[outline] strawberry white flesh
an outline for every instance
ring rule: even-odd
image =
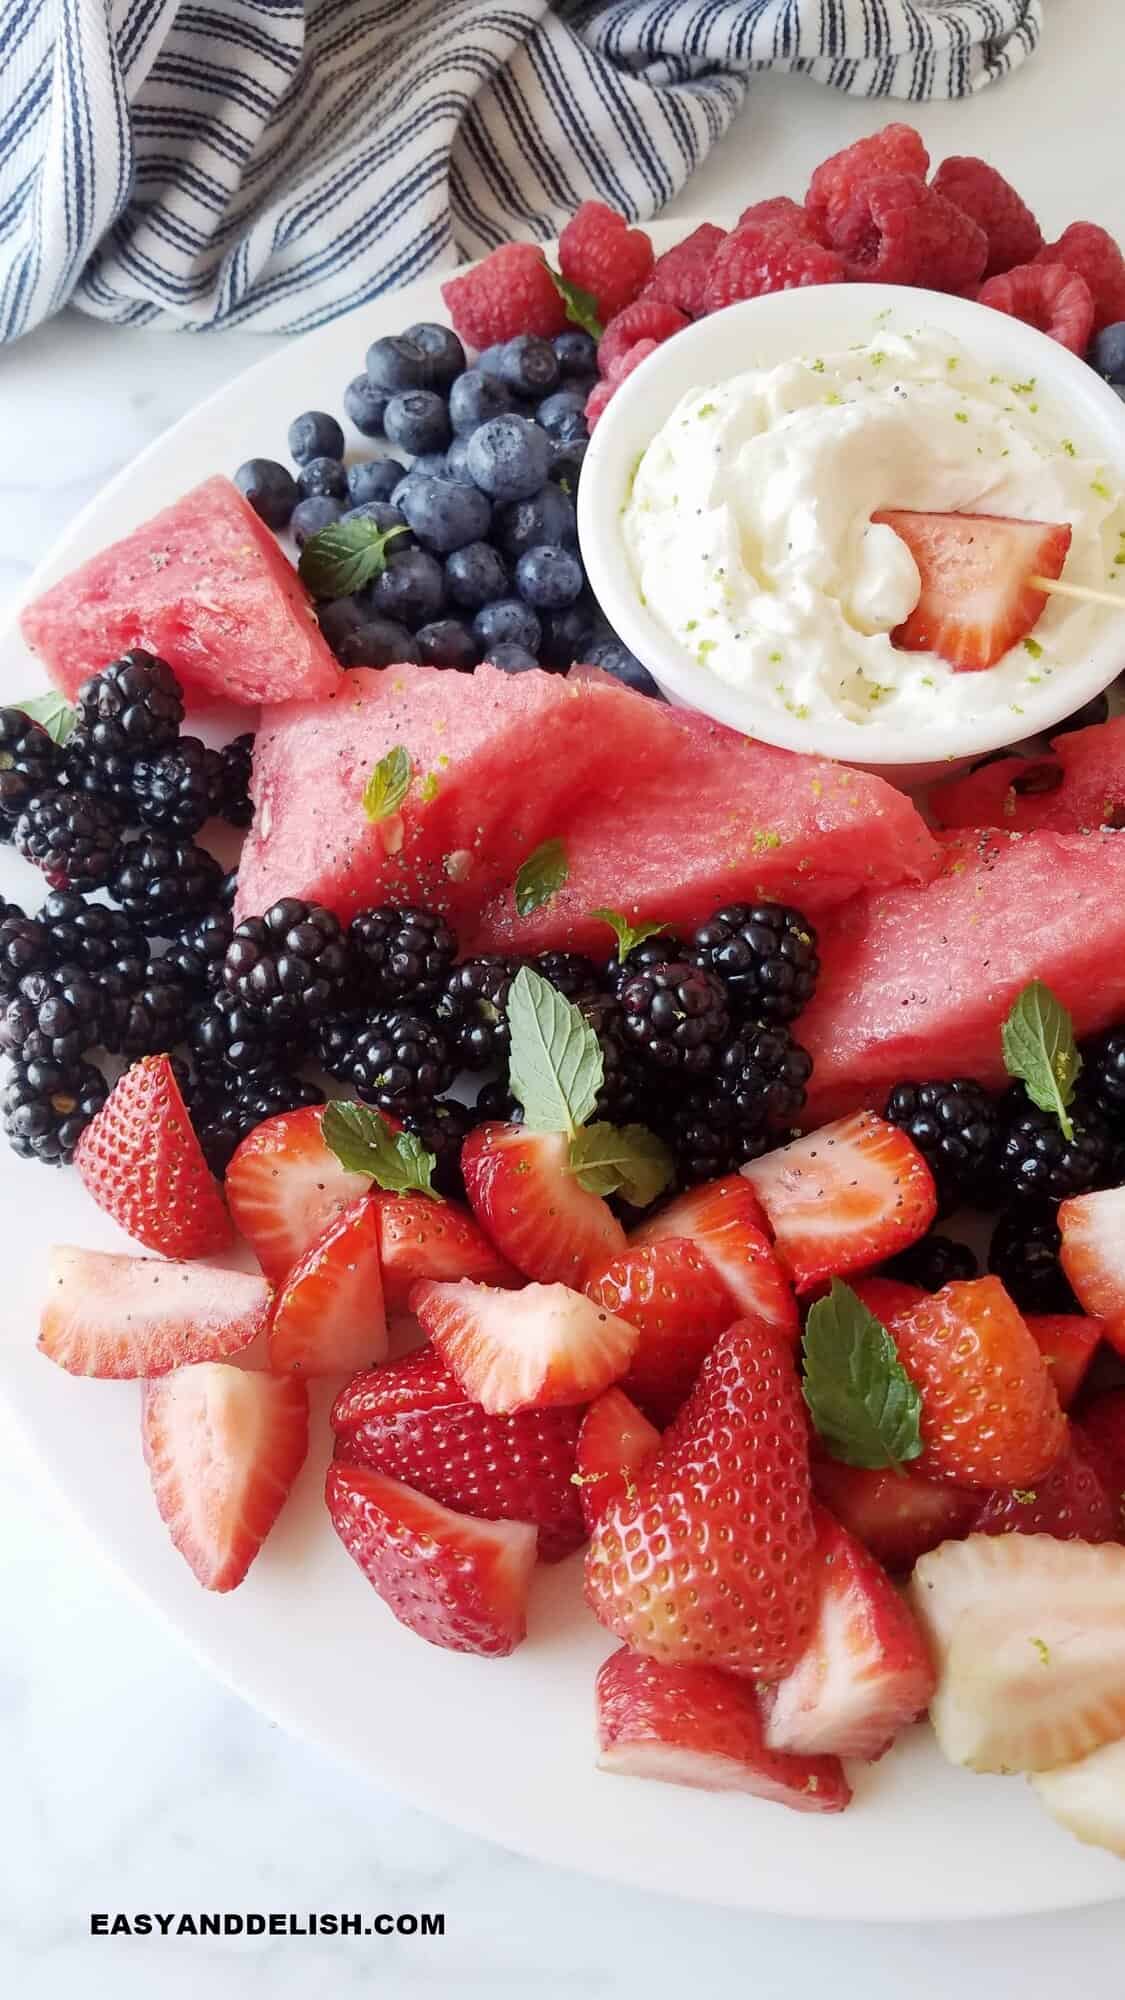
[[[268,1284],[258,1277],[205,1264],[96,1252],[73,1246],[58,1246],[51,1252],[38,1343],[41,1352],[75,1375],[122,1378],[157,1376],[189,1363],[224,1359],[250,1344],[265,1323],[271,1296]]]
[[[447,1284],[423,1281],[411,1291],[411,1308],[466,1394],[492,1414],[590,1401],[626,1371],[639,1339],[637,1329],[563,1284],[529,1284],[519,1291],[501,1291],[467,1282]]]
[[[930,1714],[940,1747],[952,1762],[985,1772],[1040,1771],[1071,1763],[1125,1734],[1125,1548],[1108,1542],[1095,1546],[1046,1536],[1009,1534],[948,1543],[920,1559],[907,1592],[928,1641],[938,1676]]]
[[[792,1276],[799,1294],[829,1278],[870,1268],[922,1237],[937,1213],[933,1179],[920,1153],[904,1133],[870,1112],[860,1112],[833,1122],[763,1156],[739,1170],[750,1182],[768,1215],[778,1257]]]
[[[527,1278],[542,1284],[561,1283],[578,1288],[626,1246],[625,1232],[603,1198],[584,1190],[568,1167],[569,1145],[565,1134],[533,1132],[516,1125],[486,1123],[469,1134],[462,1148],[461,1165],[470,1204],[480,1226],[504,1258]]]
[[[678,1236],[691,1240],[729,1291],[739,1316],[755,1316],[796,1341],[799,1330],[798,1313],[791,1286],[772,1249],[765,1213],[751,1185],[741,1174],[733,1174],[686,1191],[649,1218],[631,1235],[630,1244],[643,1247]]]
[[[266,1120],[243,1140],[231,1160],[225,1183],[227,1202],[237,1230],[249,1242],[267,1278],[278,1285],[336,1215],[371,1189],[369,1177],[346,1170],[322,1139],[323,1107],[307,1107]]]
[[[294,1377],[246,1371],[220,1362],[181,1369],[145,1386],[142,1408],[142,1443],[157,1505],[175,1544],[204,1588],[220,1593],[240,1584],[282,1507],[306,1454],[308,1434],[307,1388]]]
[[[269,1365],[275,1371],[291,1370],[311,1376],[344,1375],[386,1359],[388,1341],[380,1264],[377,1217],[366,1196],[340,1213],[293,1267],[277,1295],[271,1315],[268,1341]]]
[[[1070,525],[998,516],[883,510],[872,516],[874,524],[890,527],[908,547],[920,574],[920,595],[912,614],[891,636],[899,649],[933,651],[960,672],[989,669],[1033,630],[1049,599],[1031,580],[1042,577],[1055,582],[1061,575],[1073,536]]]
[[[1107,1744],[1078,1761],[1033,1775],[1032,1786],[1040,1801],[1055,1820],[1085,1844],[1100,1846],[1125,1860],[1125,1738]]]
[[[1062,1240],[1060,1262],[1085,1313],[1106,1320],[1105,1335],[1120,1351],[1125,1351],[1125,1187],[1095,1192],[1066,1200],[1059,1206],[1058,1217]]]

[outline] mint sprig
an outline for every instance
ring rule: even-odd
[[[605,329],[597,313],[597,301],[591,293],[574,284],[548,265],[549,275],[566,308],[567,319],[587,332],[598,341]]]
[[[646,1207],[671,1184],[675,1165],[666,1146],[650,1129],[636,1122],[619,1128],[608,1122],[597,1121],[580,1129],[570,1141],[569,1166],[582,1188],[604,1197],[619,1192],[633,1206]]]
[[[380,530],[372,519],[360,517],[331,524],[310,537],[301,551],[298,563],[298,573],[313,597],[320,601],[353,595],[381,575],[387,566],[387,549],[392,540],[410,532],[404,523]]]
[[[809,1310],[804,1335],[804,1396],[816,1428],[831,1455],[849,1465],[871,1469],[898,1466],[918,1457],[922,1450],[920,1431],[921,1399],[917,1388],[902,1364],[892,1336],[847,1285],[833,1279],[828,1297],[817,1301]]]
[[[1082,1064],[1069,1014],[1046,984],[1034,980],[1019,993],[1001,1029],[1002,1050],[1008,1074],[1023,1081],[1028,1097],[1039,1108],[1055,1116],[1067,1141],[1073,1140],[1074,1128],[1069,1112]]]
[[[77,720],[76,712],[59,692],[51,690],[43,695],[13,702],[11,706],[41,726],[55,744],[61,747],[67,742]]]
[[[514,887],[514,899],[518,915],[523,919],[551,901],[569,878],[569,865],[565,843],[561,838],[552,838],[544,841],[529,855],[517,872]]]
[[[670,925],[661,921],[642,921],[634,926],[622,913],[610,909],[600,908],[589,912],[591,920],[603,921],[612,928],[616,938],[618,962],[623,963],[628,953],[641,943],[668,930]]]
[[[431,1185],[437,1157],[426,1149],[416,1135],[406,1132],[395,1133],[378,1110],[347,1100],[331,1100],[324,1110],[321,1129],[324,1142],[348,1171],[369,1176],[382,1190],[397,1193],[418,1192],[440,1202],[443,1198]]]
[[[531,1131],[565,1132],[571,1139],[591,1115],[604,1080],[604,1065],[598,1038],[579,1010],[542,977],[524,965],[512,983],[507,1000],[510,1041],[509,1074],[511,1089],[524,1109],[524,1122]]]
[[[372,823],[378,823],[395,813],[403,803],[413,777],[413,764],[409,753],[401,746],[394,746],[374,766],[365,784],[362,801],[365,814]]]

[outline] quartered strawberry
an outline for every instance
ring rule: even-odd
[[[861,1543],[822,1507],[816,1507],[816,1558],[820,1591],[816,1620],[804,1652],[786,1677],[763,1692],[767,1743],[774,1749],[805,1756],[826,1755],[873,1760],[884,1754],[901,1730],[925,1712],[936,1681],[924,1638],[914,1617],[883,1570]]]
[[[362,1197],[335,1217],[290,1271],[276,1297],[270,1320],[268,1342],[269,1366],[277,1372],[289,1370],[311,1376],[346,1374],[384,1359],[388,1348],[376,1216],[369,1197]]]
[[[1063,1201],[1058,1209],[1058,1220],[1062,1238],[1060,1260],[1072,1288],[1085,1312],[1103,1320],[1105,1336],[1119,1352],[1125,1353],[1125,1187],[1086,1194]]]
[[[972,1532],[996,1535],[1010,1533],[1050,1535],[1062,1540],[1081,1540],[1092,1544],[1117,1539],[1122,1526],[1120,1506],[1107,1490],[1094,1457],[1082,1450],[1080,1436],[1076,1433],[1054,1465],[1032,1487],[1001,1490],[989,1496],[972,1524]]]
[[[219,1363],[207,1363],[178,1370],[144,1386],[142,1409],[142,1442],[157,1505],[174,1542],[204,1588],[222,1593],[240,1584],[278,1514],[305,1458],[308,1433],[308,1393],[305,1385],[292,1376],[279,1377]]]
[[[509,1416],[491,1415],[466,1398],[457,1381],[429,1345],[401,1359],[355,1377],[337,1400],[332,1417],[337,1457],[371,1467],[464,1514],[488,1520],[511,1520],[531,1523],[538,1531],[539,1556],[546,1561],[559,1561],[586,1539],[579,1490],[574,1481],[582,1416],[576,1408],[522,1411]]]
[[[1075,1314],[1025,1315],[1026,1322],[1042,1352],[1062,1408],[1069,1409],[1081,1388],[1105,1329],[1104,1321]]]
[[[536,1549],[535,1528],[523,1522],[474,1520],[370,1468],[336,1460],[328,1467],[325,1496],[334,1528],[349,1552],[398,1621],[430,1643],[456,1651],[498,1656],[510,1654],[526,1635],[526,1605]]]
[[[694,1387],[654,1457],[634,1476],[634,1490],[605,1509],[586,1557],[586,1595],[597,1618],[635,1649],[670,1665],[715,1665],[764,1679],[778,1679],[793,1666],[807,1640],[815,1613],[814,1532],[804,1409],[791,1347],[759,1322],[737,1322],[721,1335],[704,1360]]]
[[[851,1281],[851,1288],[871,1313],[885,1325],[889,1325],[895,1317],[923,1301],[927,1295],[923,1288],[899,1280],[876,1276],[860,1276]]]
[[[907,1592],[925,1633],[939,1677],[929,1713],[940,1746],[949,1760],[984,1772],[1039,1771],[1074,1761],[1125,1734],[1125,1549],[1111,1542],[1093,1546],[1046,1535],[973,1535],[963,1542],[950,1542],[920,1559]]]
[[[219,1190],[207,1166],[168,1057],[162,1054],[142,1058],[122,1074],[101,1110],[82,1133],[75,1152],[75,1164],[90,1195],[130,1237],[167,1256],[188,1259],[212,1255],[227,1248],[232,1240],[231,1223]]]
[[[72,1246],[57,1246],[51,1253],[38,1339],[39,1350],[72,1374],[99,1377],[153,1377],[190,1363],[224,1359],[248,1345],[264,1326],[271,1298],[269,1286],[260,1278],[208,1265],[96,1252]]]
[[[739,1312],[730,1292],[698,1247],[687,1238],[670,1237],[651,1246],[628,1248],[585,1286],[587,1295],[599,1305],[638,1328],[640,1337],[621,1387],[660,1422],[666,1422],[685,1399],[705,1354]]]
[[[924,1235],[936,1213],[936,1193],[928,1166],[907,1135],[871,1112],[860,1112],[823,1127],[763,1156],[741,1169],[763,1205],[773,1232],[777,1256],[791,1275],[800,1295],[829,1278],[869,1269]]]
[[[661,1434],[619,1387],[611,1387],[591,1404],[582,1418],[577,1444],[575,1479],[587,1532],[591,1532],[610,1505],[623,1497],[633,1497],[635,1475],[661,1444]]]
[[[1113,1390],[1099,1397],[1087,1406],[1073,1425],[1074,1436],[1083,1453],[1096,1469],[1102,1484],[1116,1511],[1119,1530],[1125,1539],[1125,1390]]]
[[[750,1183],[738,1172],[690,1189],[647,1219],[629,1239],[636,1246],[650,1246],[671,1237],[687,1238],[695,1244],[731,1294],[740,1314],[760,1318],[796,1342],[799,1332],[798,1312],[790,1284],[773,1251],[766,1215]]]
[[[520,1276],[498,1253],[468,1210],[458,1203],[435,1200],[423,1194],[394,1194],[375,1191],[371,1197],[377,1224],[386,1305],[389,1312],[405,1311],[412,1284],[424,1279],[447,1281],[466,1279],[496,1287],[515,1287],[523,1283]]]
[[[1099,1846],[1125,1859],[1125,1739],[1106,1744],[1080,1760],[1033,1775],[1031,1783],[1036,1796],[1054,1819],[1083,1843]]]
[[[831,1458],[816,1456],[812,1462],[813,1489],[835,1516],[852,1532],[884,1567],[893,1572],[908,1572],[921,1555],[948,1539],[957,1539],[967,1534],[980,1507],[980,1494],[925,1480],[909,1466],[875,1470],[846,1465]]]
[[[667,1666],[623,1646],[603,1663],[596,1680],[599,1769],[618,1774],[653,1779],[713,1791],[737,1791],[804,1812],[839,1812],[848,1805],[852,1793],[838,1758],[825,1756],[803,1757],[784,1755],[766,1745],[758,1693],[747,1683],[707,1666]]]
[[[1049,596],[1031,581],[1034,577],[1055,581],[1061,576],[1072,538],[1071,525],[984,515],[882,510],[872,516],[874,523],[890,527],[906,545],[915,561],[921,581],[921,595],[909,618],[892,632],[893,645],[901,649],[934,652],[959,672],[989,669],[1032,631],[1046,607]]]
[[[529,1284],[519,1291],[500,1291],[466,1281],[448,1284],[424,1281],[412,1288],[409,1305],[466,1394],[493,1414],[506,1414],[522,1409],[578,1404],[589,1401],[626,1371],[639,1339],[638,1330],[563,1284]]]
[[[323,1106],[313,1106],[281,1114],[257,1125],[236,1149],[225,1178],[227,1199],[237,1230],[250,1244],[270,1282],[278,1284],[339,1213],[371,1189],[369,1177],[345,1169],[322,1137]]]
[[[501,1255],[527,1277],[541,1284],[561,1283],[578,1288],[626,1244],[624,1231],[603,1198],[585,1191],[568,1169],[568,1142],[564,1134],[531,1132],[518,1125],[485,1123],[469,1134],[462,1147],[461,1166],[469,1201],[478,1221]]]

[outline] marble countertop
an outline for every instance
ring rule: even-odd
[[[1018,1985],[1022,2000],[1046,2000],[1076,1976],[1094,2000],[1119,1994],[1125,1905],[1016,1923],[894,1929],[760,1919],[674,1903],[526,1862],[419,1814],[283,1735],[214,1681],[106,1566],[6,1417],[0,1400],[0,1750],[5,1806],[0,1842],[0,1986],[34,2000],[110,1995],[116,2000],[187,2000],[204,1978],[214,2000],[376,1991],[387,2000],[415,1994],[676,1996],[687,1986],[714,1996],[752,1991],[761,2000],[832,1990],[870,2000],[946,2000],[953,1979],[969,2000]],[[194,404],[277,343],[247,335],[183,338],[118,331],[67,314],[0,356],[0,614],[38,556],[111,474]],[[1010,83],[967,104],[922,106],[916,117],[933,151],[988,152],[1033,200],[1050,234],[1079,214],[1125,233],[1117,102],[1125,61],[1125,11],[1116,0],[1047,0],[1048,31],[1041,56]],[[733,216],[750,198],[803,185],[814,160],[900,110],[831,96],[801,81],[762,77],[740,122],[678,205],[683,213]],[[94,1938],[90,1911],[444,1911],[444,1938]]]

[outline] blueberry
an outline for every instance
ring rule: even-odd
[[[425,360],[424,386],[441,391],[447,391],[454,380],[467,366],[465,350],[456,334],[447,326],[437,323],[422,322],[413,324],[405,330],[404,339],[413,343],[421,350]]]
[[[444,598],[443,569],[434,556],[419,547],[395,553],[393,542],[388,548],[386,568],[372,583],[367,594],[371,609],[380,617],[392,619],[411,628],[431,622],[442,610]]]
[[[446,450],[451,436],[448,409],[443,399],[435,391],[419,389],[395,394],[388,403],[384,418],[384,431],[389,442],[411,453],[418,454]]]
[[[569,387],[564,387],[545,398],[537,407],[535,414],[536,420],[552,437],[573,436],[575,418],[581,425],[582,433],[588,435],[585,419],[585,398],[582,392]]]
[[[349,501],[352,509],[370,502],[386,502],[405,473],[406,468],[393,456],[360,461],[345,468]]]
[[[504,642],[489,651],[487,657],[488,663],[505,672],[516,673],[538,668],[539,663],[534,654],[525,647],[515,642]]]
[[[491,510],[488,499],[475,487],[413,474],[396,491],[396,504],[424,547],[443,555],[485,537],[490,526]]]
[[[234,483],[260,518],[272,529],[281,530],[287,525],[299,496],[297,485],[287,468],[269,459],[254,458],[243,463],[234,474]]]
[[[555,484],[550,484],[532,498],[513,502],[498,510],[495,525],[495,538],[502,551],[514,562],[530,548],[546,545],[577,548],[576,516],[572,499]]]
[[[658,686],[639,660],[613,635],[595,643],[585,654],[586,662],[597,666],[637,693],[662,699]]]
[[[403,335],[379,337],[367,350],[366,361],[368,379],[373,388],[383,390],[392,396],[426,386],[427,358],[419,343]]]
[[[597,370],[597,343],[589,333],[578,329],[568,329],[554,337],[553,345],[563,379],[576,375],[595,375]]]
[[[541,642],[541,624],[534,611],[518,599],[509,598],[495,601],[483,607],[473,619],[473,632],[489,659],[493,657],[492,649],[497,645],[513,644],[522,647],[537,657]]]
[[[316,458],[342,459],[345,447],[344,433],[338,421],[326,412],[313,410],[301,414],[291,422],[288,432],[288,443],[290,454],[296,464],[303,466]]]
[[[317,607],[317,618],[322,636],[338,658],[342,658],[342,649],[363,621],[365,613],[358,599],[353,595],[320,602]]]
[[[560,364],[550,341],[531,334],[521,334],[508,341],[503,347],[499,361],[500,380],[517,395],[527,399],[538,400],[557,387],[560,379]]]
[[[1112,384],[1125,384],[1125,321],[1118,321],[1104,327],[1095,339],[1093,350],[1093,366]]]
[[[530,419],[510,414],[489,420],[472,434],[468,454],[468,463],[475,485],[499,501],[519,500],[538,493],[546,482],[550,459],[550,445],[546,434]]]
[[[410,468],[410,473],[446,480],[450,477],[446,454],[443,450],[417,454]]]
[[[576,491],[589,442],[588,437],[572,441],[552,440],[551,451],[550,482],[570,499]]]
[[[458,483],[472,484],[466,463],[468,439],[464,436],[455,436],[445,456],[445,464],[447,476]]]
[[[478,644],[469,630],[462,622],[454,619],[443,619],[421,627],[414,635],[419,657],[423,664],[469,672],[478,662],[481,656]]]
[[[498,376],[500,368],[500,360],[506,343],[501,342],[484,349],[478,356],[475,364],[476,368],[489,375]]]
[[[448,554],[445,565],[445,579],[447,596],[450,603],[468,611],[475,611],[509,594],[511,586],[507,569],[498,551],[487,541],[475,541]]]
[[[458,437],[468,437],[484,423],[511,410],[513,400],[509,390],[498,376],[487,374],[476,368],[460,375],[451,388],[449,398],[449,415],[453,430]]]
[[[544,664],[564,672],[575,660],[584,660],[595,641],[596,611],[591,599],[581,597],[577,602],[561,610],[548,614],[542,621],[541,657]]]
[[[563,609],[576,601],[583,590],[585,579],[581,563],[575,554],[556,546],[545,545],[530,549],[520,557],[515,569],[515,583],[518,594],[523,601],[538,611],[554,611]]]
[[[294,509],[291,519],[291,529],[299,549],[314,535],[341,519],[344,509],[340,500],[329,495],[313,495],[300,501]]]
[[[415,545],[415,538],[410,531],[400,510],[394,505],[385,501],[371,501],[347,510],[345,518],[371,520],[382,533],[393,526],[404,530],[387,546],[398,551]]]
[[[317,456],[307,461],[300,469],[297,482],[303,499],[329,497],[343,502],[347,496],[347,481],[344,466],[337,457]]]
[[[345,413],[353,425],[365,436],[376,437],[382,435],[385,410],[391,392],[372,383],[366,372],[354,378],[345,389],[343,399]]]
[[[379,667],[402,663],[416,663],[419,657],[417,644],[405,627],[393,620],[362,610],[355,622],[333,646],[336,657],[344,667]]]

